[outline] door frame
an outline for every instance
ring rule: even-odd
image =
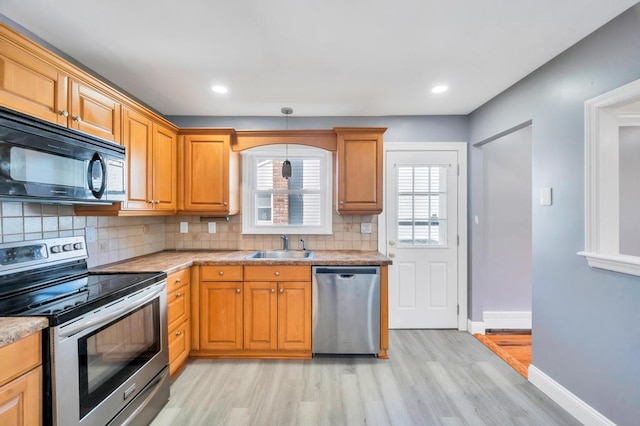
[[[468,304],[468,222],[467,197],[468,176],[467,165],[467,154],[468,144],[464,142],[389,142],[385,141],[383,147],[383,205],[387,206],[386,179],[387,168],[386,161],[388,152],[401,151],[456,151],[458,155],[459,172],[458,177],[458,195],[457,206],[459,243],[457,252],[458,260],[458,304],[459,308],[458,317],[458,330],[467,332]],[[378,217],[378,251],[384,255],[388,255],[385,208]]]

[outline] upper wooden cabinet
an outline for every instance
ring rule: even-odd
[[[2,105],[13,109],[54,123],[72,128],[115,142],[120,142],[121,103],[109,94],[77,78],[73,78],[56,64],[52,55],[46,53],[36,45],[30,46],[24,38],[14,34],[5,27],[0,27],[0,100]]]
[[[6,30],[0,32],[0,104],[20,112],[62,125],[66,126],[68,122],[68,75],[33,54],[22,49],[8,40]]]
[[[178,210],[185,213],[196,213],[217,216],[224,216],[236,214],[240,211],[239,187],[240,183],[239,168],[239,153],[231,151],[231,143],[235,135],[233,129],[187,129],[180,132],[180,150],[179,163],[182,168],[179,173],[181,180]]]
[[[121,103],[103,92],[86,84],[72,79],[70,86],[69,120],[68,125],[70,127],[116,143],[120,143],[121,109]]]
[[[176,213],[177,197],[177,132],[159,123],[146,114],[136,109],[123,106],[122,111],[122,144],[126,147],[127,165],[127,200],[110,206],[75,206],[76,214],[116,215],[120,216],[143,215],[164,215]]]
[[[382,195],[383,135],[387,128],[333,128],[337,136],[336,207],[339,214],[365,215],[370,214],[378,214],[382,212]]]

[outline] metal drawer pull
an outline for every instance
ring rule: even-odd
[[[181,282],[181,278],[176,278],[175,281],[176,282],[178,283]]]
[[[275,276],[279,276],[280,274],[279,270],[278,272],[277,270],[275,273]]]
[[[224,275],[224,271],[219,271],[219,275],[221,276]]]
[[[279,293],[282,294],[283,294],[284,290],[282,287],[279,289]]]
[[[75,116],[71,118],[73,119],[73,120],[79,123],[82,122],[82,118],[79,116]]]
[[[237,288],[236,290],[236,294],[237,292],[238,294],[241,292],[240,288]]]
[[[182,293],[176,293],[176,298],[183,296],[182,295]]]
[[[275,289],[273,288],[271,288],[271,293],[275,293]]]
[[[180,336],[181,335],[181,331],[179,330],[178,329],[175,333],[176,336]]]
[[[69,114],[68,111],[64,110],[60,111],[59,110],[59,115],[64,117],[68,117]]]

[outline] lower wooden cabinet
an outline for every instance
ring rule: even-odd
[[[4,347],[0,348],[0,365],[4,366],[0,370],[0,425],[7,426],[29,426],[42,424],[42,378],[41,355],[41,333],[39,332]]]
[[[191,348],[191,329],[190,312],[191,308],[190,293],[191,290],[190,269],[188,268],[169,275],[167,279],[167,312],[168,334],[169,364],[171,377],[180,370],[188,358]]]
[[[199,321],[199,339],[192,353],[198,356],[276,357],[311,357],[311,268],[306,266],[203,266],[200,268]],[[232,278],[236,281],[222,281]]]

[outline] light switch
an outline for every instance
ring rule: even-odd
[[[180,222],[180,233],[188,233],[188,222]]]
[[[209,233],[213,234],[217,232],[216,222],[208,222],[208,233]]]
[[[540,205],[543,206],[551,206],[552,204],[552,189],[553,188],[550,187],[546,188],[541,188],[540,191]]]
[[[372,224],[370,223],[361,223],[361,233],[364,234],[371,234],[372,232]]]

